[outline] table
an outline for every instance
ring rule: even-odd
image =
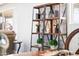
[[[18,44],[19,46],[17,52],[18,53],[19,53],[19,49],[20,51],[22,41],[19,41],[15,40],[14,43],[14,45]]]

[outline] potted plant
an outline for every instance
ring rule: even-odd
[[[38,38],[37,41],[39,47],[41,47],[44,42],[43,38]]]
[[[49,42],[50,48],[53,49],[57,49],[57,47],[58,43],[56,39],[51,40],[50,38]]]

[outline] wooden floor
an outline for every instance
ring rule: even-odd
[[[60,51],[55,50],[55,51],[46,50],[46,51],[21,52],[19,54],[11,54],[12,56],[59,56],[58,54],[59,54]],[[64,53],[65,55],[62,56],[69,56],[68,52],[69,53],[69,51],[65,50],[62,51],[62,53]],[[72,55],[77,55],[73,53],[72,55],[69,55],[72,56]],[[61,56],[61,55],[60,56]]]

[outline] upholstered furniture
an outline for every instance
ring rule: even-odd
[[[2,33],[0,33],[0,57],[2,55],[6,55],[6,52],[9,46],[9,40],[6,34]]]
[[[9,40],[9,48],[7,50],[7,54],[10,54],[14,53],[14,44],[13,43],[15,39],[16,34],[14,33],[16,32],[4,30],[0,30],[0,32],[1,32],[7,35],[7,36]]]

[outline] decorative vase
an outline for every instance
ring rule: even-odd
[[[56,24],[55,33],[59,33],[60,32],[59,28],[59,24]]]
[[[40,19],[40,14],[38,12],[36,15],[36,19]]]
[[[37,27],[36,30],[37,34],[40,30],[39,28],[40,26],[40,24],[37,24],[36,27]]]

